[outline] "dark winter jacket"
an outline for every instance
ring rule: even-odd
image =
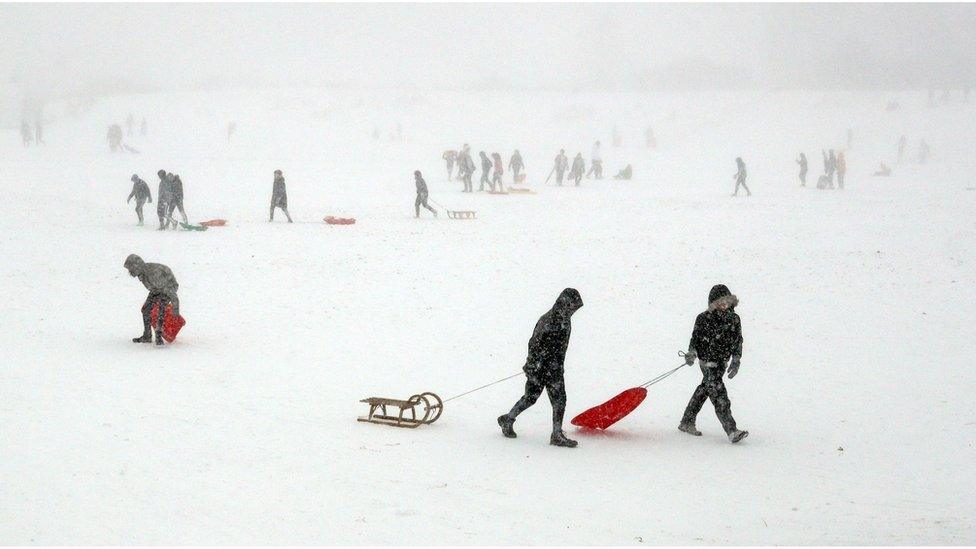
[[[128,202],[134,197],[139,205],[146,202],[152,203],[151,193],[147,183],[139,177],[133,184],[132,190],[126,201]]]
[[[283,176],[275,176],[273,186],[272,203],[287,208],[287,195],[285,181]]]
[[[585,173],[585,162],[580,153],[574,158],[571,170],[571,177],[575,177],[577,174],[581,174]]]
[[[493,164],[491,160],[484,152],[480,152],[481,160],[481,164],[483,172],[486,173],[490,172],[493,166]]]
[[[160,181],[158,186],[157,199],[160,205],[167,203],[172,199],[172,184],[167,176],[164,175],[160,177]]]
[[[145,263],[138,255],[130,254],[125,261],[124,266],[130,274],[138,278],[150,292],[156,292],[165,294],[175,301],[177,292],[179,286],[170,268],[164,265],[156,263]]]
[[[175,202],[180,203],[183,201],[183,185],[181,180],[179,176],[175,175],[171,181],[171,193],[172,198]]]
[[[559,154],[555,157],[554,164],[554,168],[557,172],[561,173],[565,172],[568,168],[568,161],[567,157],[563,154]]]
[[[428,197],[429,193],[427,185],[424,179],[419,175],[415,175],[415,182],[417,195],[423,198]]]
[[[697,316],[689,345],[689,352],[695,352],[702,362],[716,362],[722,364],[726,363],[732,356],[741,357],[743,340],[741,330],[741,322],[739,316],[733,311],[738,302],[737,298],[723,285],[715,285],[709,293],[709,308]],[[720,299],[730,302],[730,307],[724,311],[717,308],[717,303]]]
[[[534,375],[543,375],[562,374],[565,357],[571,333],[571,315],[583,305],[579,292],[572,288],[566,288],[560,295],[552,308],[539,318],[528,344],[528,354],[526,364],[524,368],[527,374]]]

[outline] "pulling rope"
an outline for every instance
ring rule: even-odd
[[[646,388],[650,386],[659,382],[668,377],[687,365],[686,363],[683,363],[677,367],[654,378],[640,385],[640,387]],[[679,356],[685,356],[685,353],[683,351],[679,351]]]
[[[525,374],[521,371],[517,373],[499,380],[495,381],[474,389],[470,390],[449,398],[445,399],[444,402],[447,402],[491,386],[513,378]]]

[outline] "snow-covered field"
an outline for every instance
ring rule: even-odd
[[[701,93],[684,95],[279,91],[133,95],[102,101],[82,117],[63,117],[46,128],[47,147],[22,149],[15,129],[0,133],[0,289],[3,309],[0,336],[0,543],[9,544],[290,544],[976,544],[976,423],[973,321],[976,226],[976,103],[926,108],[924,93]],[[450,402],[441,421],[412,431],[355,422],[366,396],[404,397],[425,390],[447,397],[520,371],[533,324],[567,285],[579,289],[586,305],[577,313],[567,361],[568,417],[677,365],[711,285],[722,282],[739,295],[745,341],[742,370],[728,385],[736,420],[752,435],[738,446],[728,444],[708,402],[699,417],[700,439],[677,432],[676,424],[700,374],[688,368],[652,388],[643,406],[606,433],[566,432],[581,443],[575,451],[548,446],[550,407],[545,397],[517,421],[518,440],[503,439],[494,420],[521,395],[521,381],[512,380]],[[173,267],[188,324],[175,344],[161,349],[128,341],[140,332],[144,288],[121,267],[130,252]],[[446,176],[440,153],[467,141],[476,151],[522,152],[536,196],[465,195]],[[160,167],[182,175],[190,219],[227,218],[230,225],[202,233],[154,231],[154,203],[142,228],[125,200],[136,172],[155,190]],[[602,138],[607,173],[633,163],[635,181],[585,180],[581,188],[543,185],[558,148],[586,156],[595,138]],[[801,149],[810,158],[810,182],[821,172],[820,148],[846,148],[846,128],[854,131],[846,192],[799,188],[793,160]],[[451,208],[478,210],[475,222],[413,217],[413,169],[423,170],[434,200]],[[126,139],[142,154],[110,154],[104,139],[106,127],[131,113],[148,119],[150,136]],[[274,169],[284,170],[294,224],[266,222]],[[934,150],[928,165],[895,164],[896,141],[906,133],[911,157],[923,137]],[[748,164],[752,198],[730,198],[736,155]],[[645,122],[657,131],[658,150],[641,147]],[[355,216],[354,227],[326,226],[324,215]],[[889,179],[870,177],[882,160],[896,171]],[[615,123],[625,138],[622,149],[608,146]],[[405,141],[386,139],[399,121]],[[239,128],[229,143],[224,128],[233,119]],[[883,111],[890,99],[901,100],[901,111]]]

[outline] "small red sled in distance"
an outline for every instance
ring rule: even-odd
[[[163,321],[163,327],[162,336],[165,341],[172,343],[181,329],[186,323],[185,319],[181,316],[174,315],[172,309],[172,305],[168,304],[165,311],[165,315]],[[151,326],[156,326],[158,316],[159,308],[158,303],[153,306],[150,315]]]
[[[209,227],[221,227],[227,225],[227,220],[223,219],[214,219],[206,221],[200,222],[199,225]]]

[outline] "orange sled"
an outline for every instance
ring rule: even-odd
[[[212,220],[204,221],[199,223],[199,225],[210,227],[221,227],[227,225],[227,220],[223,219],[214,219]]]

